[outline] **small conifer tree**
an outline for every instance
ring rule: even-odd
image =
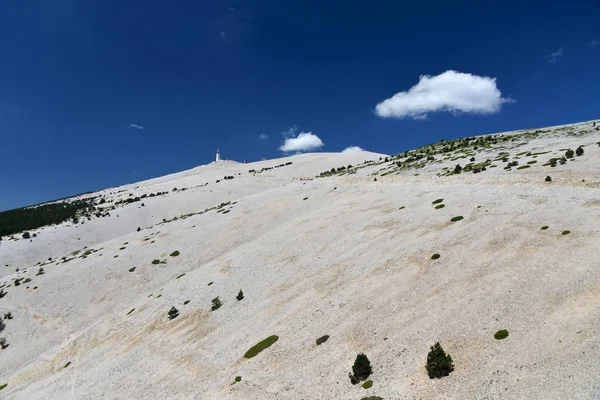
[[[584,151],[582,147],[580,145],[576,150],[576,155],[579,156],[583,155]]]
[[[240,301],[244,298],[244,296],[242,291],[241,289],[236,297],[237,300]]]
[[[553,179],[549,176],[548,175],[545,179],[546,182],[551,182],[552,180]]]
[[[568,149],[565,153],[565,157],[568,158],[573,158],[574,155],[574,151],[572,149]]]
[[[212,300],[212,305],[211,310],[214,311],[221,307],[222,306],[222,302],[220,300],[218,296],[213,299]]]
[[[0,346],[2,349],[6,349],[8,346],[8,344],[5,338],[3,337],[1,338],[0,339]]]
[[[457,164],[454,169],[454,173],[457,174],[459,174],[461,172],[462,168],[460,165],[461,164]]]
[[[446,354],[438,341],[431,348],[428,354],[427,359],[426,369],[428,374],[431,379],[440,378],[448,375],[454,371],[453,361],[450,355]]]
[[[364,353],[359,353],[356,358],[354,364],[352,368],[352,373],[348,373],[352,384],[357,384],[361,381],[365,380],[370,376],[372,372],[372,368],[370,362],[368,358]]]
[[[177,318],[179,316],[179,312],[173,305],[170,310],[168,312],[168,316],[170,320]]]

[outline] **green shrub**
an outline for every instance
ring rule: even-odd
[[[214,282],[209,282],[207,286],[211,286]]]
[[[450,355],[445,353],[445,352],[438,341],[430,348],[430,352],[428,353],[426,367],[427,372],[430,379],[441,378],[448,375],[454,371],[453,361]]]
[[[436,260],[440,258],[440,254],[436,254],[438,253],[434,254],[431,257],[432,260]]]
[[[524,166],[520,166],[516,169],[518,170],[530,168],[530,165],[522,165]]]
[[[457,164],[454,169],[454,173],[457,174],[459,174],[461,172],[462,168],[460,165],[461,164]]]
[[[8,384],[6,383],[1,385],[0,386],[0,390],[2,390],[7,387]]]
[[[568,149],[565,153],[565,157],[568,158],[573,158],[574,156],[574,151],[572,149]]]
[[[130,310],[126,315],[129,315],[136,309],[134,308]]]
[[[307,200],[308,198],[309,197],[305,197],[304,199],[303,197],[303,200]]]
[[[63,367],[63,369],[68,367],[71,363],[71,361],[67,362]]]
[[[370,362],[368,358],[364,353],[359,353],[356,358],[354,364],[352,368],[352,373],[348,373],[352,384],[357,384],[362,381],[366,380],[372,373],[372,368]]]
[[[153,265],[156,265],[160,264],[160,260],[158,259],[154,259],[152,262]]]
[[[0,348],[4,350],[5,349],[9,346],[9,345],[4,337],[1,337],[0,340]]]
[[[583,155],[584,153],[584,151],[582,147],[580,145],[576,150],[576,155],[579,156]]]
[[[220,300],[218,296],[212,299],[212,303],[211,310],[214,311],[218,309],[222,306],[222,302]]]
[[[242,291],[241,289],[236,297],[237,300],[240,301],[244,298],[244,296]]]
[[[360,399],[362,400],[385,400],[381,397],[377,396],[368,396],[370,397],[364,397]]]
[[[190,302],[190,300],[186,300],[186,302],[185,300],[183,304],[186,305]]]
[[[542,225],[541,230],[547,230],[548,228],[548,226],[543,226]]]
[[[445,207],[445,204],[439,204],[435,206],[435,209],[440,209]]]
[[[444,200],[442,199],[438,199],[434,201],[433,200],[432,204],[438,204],[442,202]]]
[[[257,344],[249,349],[244,355],[244,358],[252,358],[259,354],[262,351],[274,344],[279,338],[278,336],[274,335],[272,335]]]
[[[562,232],[562,235],[566,235],[570,234],[570,231],[568,230],[566,230]]]
[[[184,273],[182,274],[180,274],[180,275],[175,278],[178,279],[184,276],[186,274]]]
[[[549,176],[548,175],[545,179],[546,182],[551,182],[552,180],[553,179]]]
[[[240,382],[242,378],[240,377],[242,376],[236,376],[234,380],[234,382]]]
[[[362,386],[364,390],[365,389],[368,389],[372,387],[373,383],[373,381],[371,380],[367,380],[369,381],[364,382]]]
[[[140,232],[141,230],[141,229],[139,226],[137,229],[137,232]]]
[[[494,334],[494,338],[497,340],[502,340],[509,336],[509,332],[507,330],[503,329],[498,331]]]
[[[128,270],[130,272],[134,272],[136,268],[137,267],[133,267]]]
[[[171,320],[176,318],[179,316],[179,312],[173,305],[170,310],[168,312],[168,318]]]
[[[451,219],[452,222],[456,222],[461,220],[465,218],[462,216],[457,216],[452,218]]]
[[[43,275],[45,273],[44,269],[40,267],[37,274],[35,275]]]
[[[330,336],[329,335],[325,335],[317,339],[316,340],[316,345],[320,345],[324,343],[328,340]]]
[[[175,257],[180,255],[180,252],[176,250],[177,251],[172,252],[170,255],[171,257]]]
[[[126,249],[126,247],[122,247],[118,250],[122,250]]]

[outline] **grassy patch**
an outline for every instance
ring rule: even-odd
[[[547,230],[549,227],[547,226],[543,226],[539,229],[543,230]]]
[[[494,338],[497,340],[502,340],[509,336],[509,332],[507,330],[503,329],[498,331],[494,334]]]
[[[365,389],[368,389],[372,387],[373,383],[373,381],[371,380],[367,380],[369,381],[364,382],[362,386],[364,390]]]
[[[452,222],[456,222],[461,220],[465,218],[462,216],[457,216],[452,218],[451,219]]]
[[[244,358],[252,358],[259,354],[262,351],[274,344],[279,338],[278,336],[274,335],[272,335],[258,343],[247,351],[244,355]]]
[[[438,204],[442,202],[444,200],[442,199],[438,199],[434,201],[433,200],[432,204]]]
[[[517,170],[525,169],[530,168],[530,165],[524,165],[517,167]]]
[[[177,251],[175,251],[169,255],[172,257],[175,257],[180,255],[180,252],[176,250]]]
[[[128,270],[130,272],[134,272],[136,268],[137,267],[133,267]]]
[[[325,335],[317,339],[316,340],[316,345],[320,345],[324,343],[329,339],[329,335]]]
[[[431,257],[432,260],[436,260],[440,258],[440,254],[436,254],[438,253],[434,254]]]
[[[130,310],[126,315],[129,315],[136,309],[134,308]]]
[[[435,206],[435,209],[440,209],[445,207],[445,204],[439,204]]]
[[[222,214],[226,214],[230,212],[230,210],[226,210],[222,212]]]
[[[186,274],[184,273],[180,275],[175,278],[178,279],[184,276]]]
[[[563,235],[567,235],[571,233],[569,230],[566,230],[561,233]]]

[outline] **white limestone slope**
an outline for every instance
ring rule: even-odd
[[[600,133],[591,122],[553,128],[536,137],[478,150],[475,159],[493,158],[502,150],[531,168],[507,171],[500,165],[477,174],[438,176],[444,167],[452,168],[458,161],[440,158],[417,169],[395,167],[395,162],[407,163],[406,156],[379,164],[379,153],[316,153],[250,164],[217,163],[172,175],[103,192],[110,201],[163,190],[170,193],[114,209],[109,217],[41,229],[35,240],[2,241],[0,246],[1,284],[9,285],[18,276],[32,278],[31,282],[7,288],[0,309],[14,313],[3,334],[11,346],[0,352],[1,398],[12,399],[358,399],[375,394],[385,399],[590,399],[600,392],[600,274],[598,254],[600,210]],[[424,367],[427,351],[437,340],[454,359],[455,371],[441,380],[429,380]],[[351,385],[347,375],[358,352],[366,352],[373,365],[373,387],[367,390]],[[557,167],[542,166],[546,160],[584,144],[585,154]],[[333,167],[361,164],[365,160],[378,161],[347,174],[309,180]],[[280,340],[252,359],[242,357],[251,346],[273,334]],[[33,265],[50,257],[55,261],[44,265],[45,274],[37,276]],[[247,171],[290,162],[294,164],[254,174]],[[509,338],[497,342],[493,336],[498,329],[508,329]],[[211,312],[211,300],[218,295],[224,305]],[[181,315],[169,322],[167,312],[174,305]],[[327,333],[331,339],[317,347],[314,340]],[[437,210],[431,202],[441,198],[445,207]],[[461,215],[464,219],[451,223],[450,218]],[[234,298],[241,288],[244,300]]]

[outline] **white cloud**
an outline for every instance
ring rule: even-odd
[[[268,135],[263,133],[259,135],[259,138],[263,140],[266,140],[268,137]]]
[[[298,127],[295,125],[294,125],[287,130],[288,131],[281,132],[282,136],[287,139],[288,138],[292,138],[296,136],[296,132],[298,131]]]
[[[555,65],[558,60],[558,58],[563,56],[564,54],[564,50],[561,46],[560,48],[553,52],[547,56],[549,64],[550,63]]]
[[[420,76],[419,82],[408,90],[400,92],[376,105],[375,111],[378,116],[385,118],[393,117],[398,118],[408,118],[420,120],[426,119],[427,113],[444,111],[456,114],[464,113],[481,114],[491,114],[499,112],[502,104],[513,100],[503,97],[496,85],[496,78],[492,78],[449,70],[437,76],[424,75]]]
[[[587,43],[586,42],[586,47],[594,48],[598,46],[600,43],[598,40],[595,39],[591,41]]]
[[[284,143],[279,149],[284,152],[303,151],[313,150],[322,147],[324,144],[320,138],[310,132],[302,132],[296,137],[290,137],[286,138]]]
[[[130,124],[129,127],[129,129],[144,130],[145,128],[145,127],[140,125],[134,124]]]
[[[357,146],[350,146],[348,147],[341,152],[344,153],[359,152],[364,151],[361,147]]]

